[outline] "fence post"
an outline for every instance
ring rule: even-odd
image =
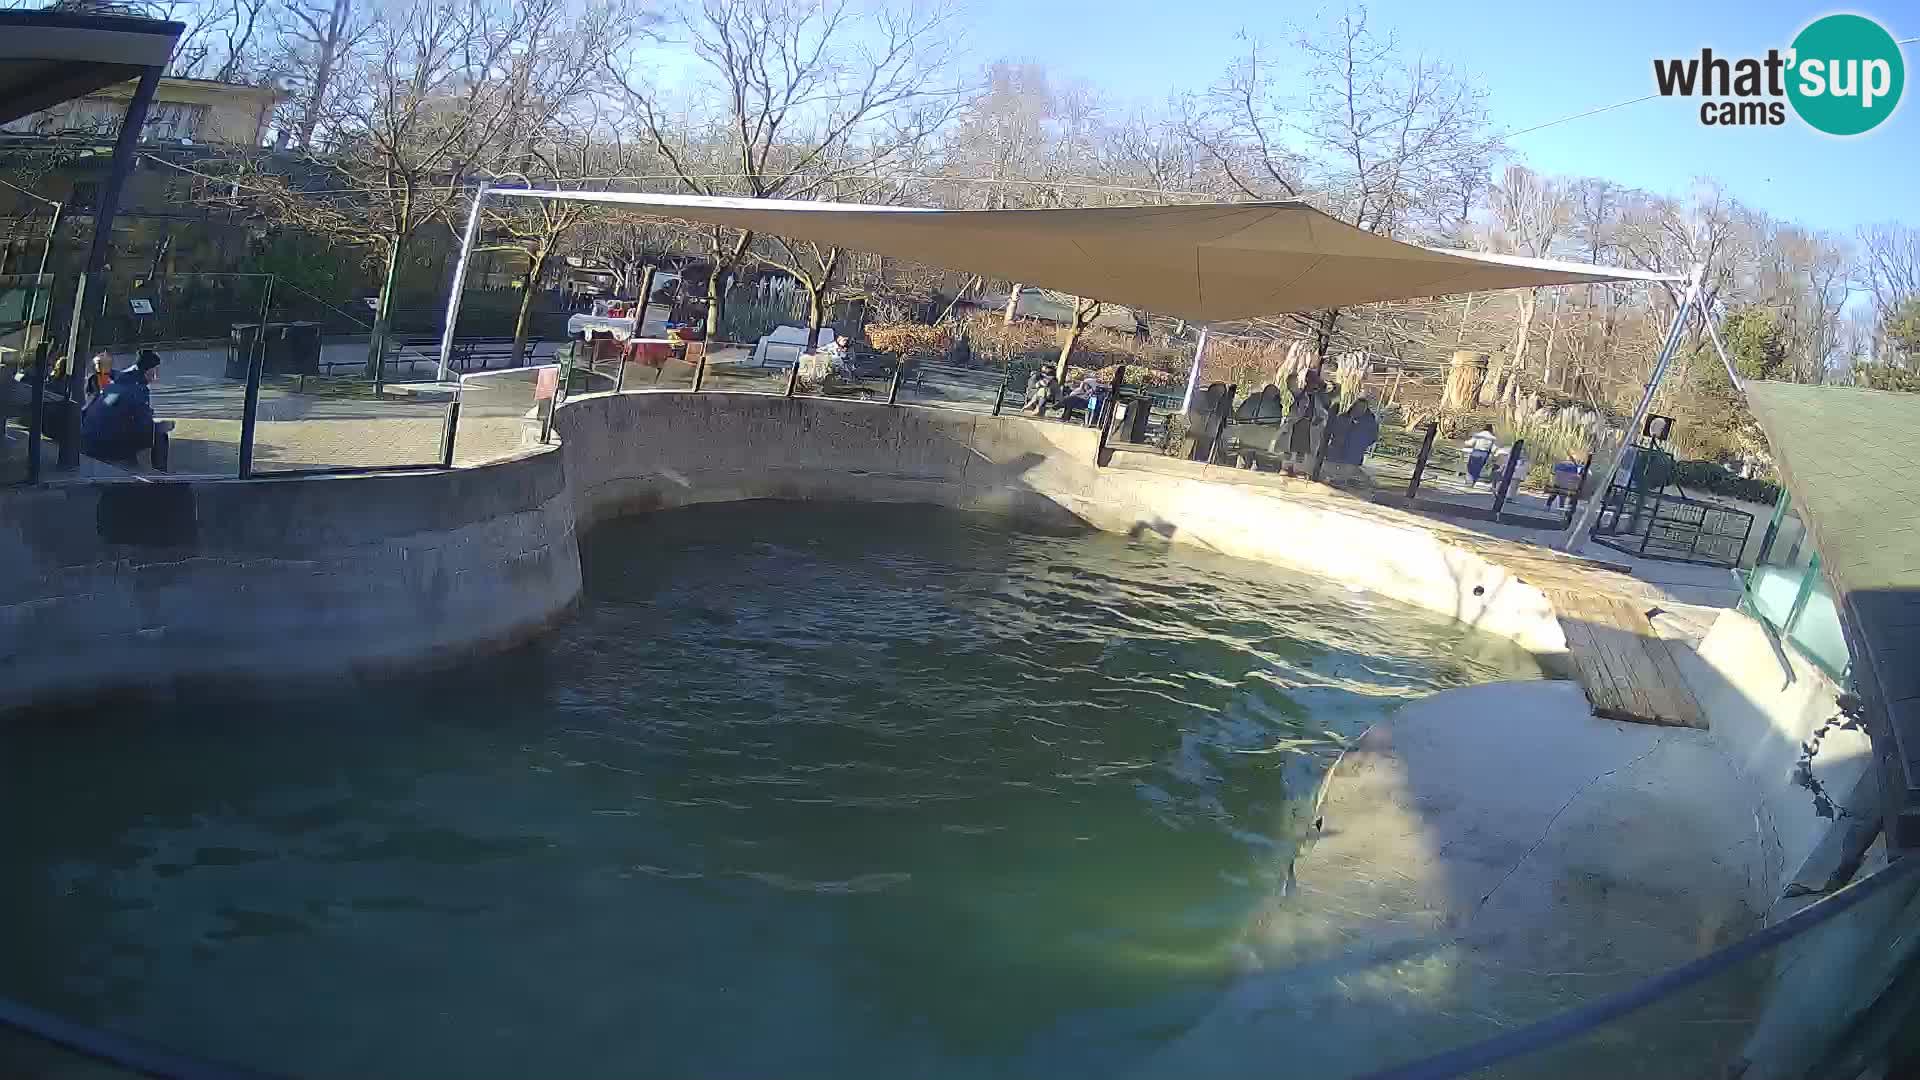
[[[696,394],[701,392],[706,372],[706,350],[702,345],[697,359],[690,392]],[[694,347],[694,343],[689,343],[689,349]]]
[[[264,281],[261,316],[249,362],[243,405],[242,427],[240,437],[239,479],[248,479],[252,476],[257,420],[258,402],[266,348],[267,325],[269,320],[273,278],[270,274]]]
[[[1005,373],[997,391],[996,399],[992,411],[992,415],[1001,416],[1005,392],[1010,382],[1011,372],[1010,367]]]
[[[1590,451],[1580,469],[1574,490],[1568,501],[1566,512],[1566,522],[1563,528],[1571,528],[1579,501],[1582,496],[1589,473],[1594,454]]]
[[[1123,389],[1126,370],[1124,364],[1116,367],[1112,385],[1102,407],[1099,419],[1099,434],[1096,452],[1095,465],[1099,466],[1104,463],[1112,421],[1118,410],[1119,396]]]
[[[888,393],[887,404],[892,405],[897,404],[897,398],[905,366],[904,359],[897,363],[891,379]]]
[[[1494,517],[1497,523],[1504,504],[1508,497],[1518,462],[1523,457],[1524,439],[1517,439],[1509,452],[1499,488],[1496,492],[1493,507]]]
[[[1326,457],[1330,449],[1335,430],[1334,420],[1336,416],[1330,416],[1309,470],[1308,476],[1309,482],[1320,483]]]
[[[1411,500],[1416,498],[1422,477],[1430,456],[1438,432],[1438,422],[1430,420],[1427,424],[1425,433],[1407,490],[1407,498]]]
[[[456,435],[460,409],[459,390],[449,405],[443,432],[442,457],[442,467],[449,469],[453,468]]]
[[[34,378],[30,393],[30,413],[28,418],[27,461],[27,482],[31,484],[39,482],[41,468],[41,439],[44,434],[43,425],[45,402],[45,384],[48,377],[47,355],[49,343],[47,339],[48,324],[43,321],[41,340],[34,350],[33,366]],[[47,318],[50,323],[50,309]]]
[[[1228,424],[1231,418],[1234,399],[1237,391],[1237,384],[1228,384],[1221,400],[1213,433],[1213,437],[1205,463],[1211,465],[1216,464],[1224,441]]]
[[[557,357],[556,378],[552,396],[548,400],[548,409],[543,418],[539,441],[542,446],[549,443],[555,413],[562,399],[565,387],[570,380],[575,353],[585,342],[577,342],[568,348],[564,357]],[[536,382],[536,395],[538,391]]]
[[[800,363],[796,360],[790,368],[784,394],[786,398],[796,397],[798,376]]]
[[[628,363],[628,354],[633,350],[633,346],[630,342],[623,345],[616,357],[617,367],[614,391],[616,394],[622,392],[624,387],[624,378]]]

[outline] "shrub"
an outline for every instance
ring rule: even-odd
[[[718,330],[721,341],[754,343],[781,325],[807,326],[807,316],[804,298],[797,293],[788,296],[763,297],[751,294],[731,299],[724,305]]]
[[[1523,414],[1497,423],[1494,430],[1504,444],[1510,444],[1517,439],[1525,439],[1530,478],[1542,483],[1550,481],[1552,465],[1569,460],[1584,460],[1593,448],[1591,429],[1573,417],[1571,413],[1542,410]]]
[[[1672,480],[1684,489],[1705,492],[1762,504],[1776,503],[1780,495],[1780,487],[1775,483],[1761,478],[1741,477],[1715,462],[1695,460],[1677,462]]]
[[[933,359],[945,356],[953,345],[955,336],[953,323],[930,325],[908,322],[868,323],[864,328],[867,340],[876,351],[910,359]]]

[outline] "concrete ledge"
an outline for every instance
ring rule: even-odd
[[[1328,776],[1307,840],[1293,858],[1292,888],[1275,897],[1245,929],[1246,971],[1214,1011],[1173,1042],[1148,1074],[1190,1076],[1241,1076],[1248,1060],[1285,1060],[1297,1076],[1350,1075],[1422,1059],[1627,988],[1752,931],[1758,914],[1747,906],[1748,878],[1759,858],[1739,780],[1701,731],[1616,723],[1591,717],[1580,690],[1567,682],[1502,682],[1448,690],[1406,705],[1350,746]],[[1650,1008],[1608,1026],[1613,1037],[1582,1043],[1581,1075],[1629,1076],[1657,1060],[1659,1076],[1710,1076],[1738,1046],[1758,986],[1721,984],[1687,995],[1683,1010]]]
[[[580,592],[580,574],[572,501],[561,453],[546,450],[474,470],[357,476],[62,486],[5,493],[0,531],[0,709],[170,687],[184,681],[216,680],[228,685],[372,674],[446,662],[527,640],[570,611]]]

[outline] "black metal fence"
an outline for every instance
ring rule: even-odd
[[[1596,542],[1620,551],[1646,558],[1736,568],[1741,565],[1754,520],[1750,512],[1665,492],[1616,486],[1609,491],[1596,517],[1592,534]]]

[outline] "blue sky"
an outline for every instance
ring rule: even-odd
[[[1403,48],[1445,59],[1483,82],[1496,128],[1512,131],[1653,92],[1652,59],[1697,54],[1703,45],[1734,58],[1787,47],[1799,29],[1819,15],[1848,10],[1875,18],[1898,38],[1920,37],[1920,0],[1886,0],[1832,7],[1764,0],[1694,2],[1635,0],[1581,6],[1430,0],[1375,0],[1367,5],[1372,26],[1395,28]],[[1518,161],[1547,173],[1600,176],[1632,186],[1679,195],[1696,176],[1717,179],[1743,202],[1821,229],[1849,233],[1860,223],[1920,217],[1920,43],[1904,46],[1908,86],[1896,115],[1865,136],[1843,141],[1821,135],[1790,116],[1786,127],[1712,128],[1699,124],[1696,101],[1656,99],[1516,137],[1510,144]],[[969,51],[981,58],[1036,58],[1060,77],[1087,79],[1120,100],[1156,101],[1175,89],[1201,89],[1215,79],[1238,47],[1233,34],[1242,29],[1277,45],[1291,40],[1288,24],[1337,16],[1342,8],[1219,0],[973,0]]]

